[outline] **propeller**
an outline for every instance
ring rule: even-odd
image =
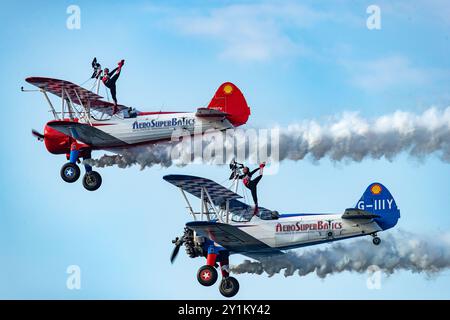
[[[45,137],[45,136],[36,130],[34,129],[32,129],[32,135],[38,139],[38,141],[43,141]]]
[[[180,247],[184,244],[184,237],[182,236],[181,238],[177,237],[173,240],[172,241],[173,244],[175,244],[175,247],[172,252],[170,259],[171,263],[173,264],[179,252]]]

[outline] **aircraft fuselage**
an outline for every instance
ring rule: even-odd
[[[113,116],[110,120],[102,121],[93,121],[92,124],[96,128],[124,142],[129,145],[139,144],[171,139],[173,134],[180,133],[181,129],[185,133],[195,134],[204,132],[210,130],[225,130],[233,127],[231,123],[226,119],[220,120],[209,120],[206,118],[196,117],[195,113],[158,113],[154,114],[140,115],[133,118],[121,118]]]
[[[353,237],[373,234],[382,230],[375,221],[364,219],[343,219],[341,214],[301,214],[297,215],[282,215],[279,219],[269,220],[263,220],[255,216],[250,222],[244,224],[240,223],[231,223],[236,227],[273,248],[282,249],[291,249],[304,246],[321,243],[340,240]]]

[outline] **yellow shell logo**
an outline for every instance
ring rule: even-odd
[[[228,84],[224,86],[223,90],[225,94],[231,94],[233,90],[233,87],[230,85]]]
[[[377,195],[381,193],[382,189],[382,187],[378,184],[374,184],[371,188],[371,190],[372,194]]]

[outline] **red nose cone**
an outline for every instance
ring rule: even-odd
[[[70,152],[70,138],[66,135],[46,125],[44,128],[44,142],[47,149],[50,153],[57,154],[66,154]]]

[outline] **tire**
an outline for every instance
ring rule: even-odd
[[[233,277],[230,277],[223,279],[220,285],[219,290],[221,294],[225,297],[229,298],[234,296],[238,293],[239,289],[239,282]]]
[[[80,175],[80,169],[78,165],[70,162],[63,165],[60,171],[61,178],[66,182],[69,183],[73,183],[79,179]]]
[[[83,185],[86,190],[90,191],[94,191],[98,189],[101,185],[102,184],[102,180],[101,176],[98,172],[94,171],[92,171],[90,172],[85,174],[83,178]]]
[[[379,245],[381,243],[381,239],[378,237],[374,237],[373,240],[373,244],[375,245]]]
[[[198,271],[197,275],[197,279],[201,285],[206,286],[212,286],[217,281],[218,275],[218,274],[215,268],[211,266],[207,265],[201,267]]]

